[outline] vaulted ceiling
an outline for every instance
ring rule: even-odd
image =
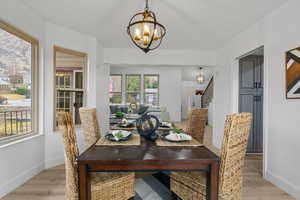
[[[167,27],[167,34],[161,48],[170,49],[193,49],[212,50],[223,45],[227,41],[285,2],[287,0],[149,0],[150,9],[156,12],[158,20]],[[119,48],[129,48],[133,46],[126,32],[126,28],[130,19],[135,13],[144,9],[145,4],[145,0],[20,0],[25,4],[47,20],[76,30],[96,37],[102,43],[104,47]]]

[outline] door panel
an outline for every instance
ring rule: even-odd
[[[253,152],[263,152],[263,100],[262,95],[259,95],[254,97],[254,101],[255,111],[256,115],[255,115],[253,120],[254,122],[255,130],[253,133],[254,142],[253,146],[254,146]]]
[[[250,88],[252,89],[254,88],[255,76],[255,71],[253,70],[255,66],[255,60],[245,59],[241,61],[241,63],[243,67],[240,68],[240,87],[244,89]]]
[[[250,94],[241,94],[240,97],[240,109],[239,107],[240,112],[247,112],[254,113],[255,111],[254,99],[254,95]],[[249,144],[254,144],[255,140],[254,136],[253,132],[254,134],[255,126],[254,128],[255,123],[252,123],[252,125],[249,138]],[[254,150],[254,149],[253,145],[248,145],[247,148],[247,152],[253,152]],[[254,119],[253,120],[254,122]]]
[[[261,153],[263,149],[263,121],[262,123],[263,115],[263,56],[248,56],[240,60],[239,73],[240,86],[239,93],[240,93],[239,98],[239,112],[249,112],[253,114],[253,121],[248,143],[247,150],[248,153]]]
[[[256,60],[255,69],[255,80],[256,88],[263,88],[263,56],[255,56],[254,59]]]

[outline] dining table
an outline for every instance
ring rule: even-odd
[[[184,172],[193,171],[206,172],[207,176],[207,199],[212,200],[218,200],[218,180],[220,161],[219,157],[205,146],[157,146],[155,142],[140,137],[140,145],[134,146],[119,145],[107,146],[101,146],[94,144],[80,155],[77,159],[78,168],[79,194],[79,200],[91,200],[91,194],[90,173],[95,172],[168,172],[177,171]]]

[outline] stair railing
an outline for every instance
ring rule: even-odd
[[[203,108],[207,108],[210,102],[212,101],[213,97],[214,80],[214,77],[212,77],[209,82],[201,97],[201,107]]]

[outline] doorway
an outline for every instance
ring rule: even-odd
[[[263,70],[264,66],[264,51],[263,47],[262,47],[255,50],[239,59],[239,112],[249,112],[253,114],[253,121],[248,144],[247,149],[247,153],[263,153],[263,99],[264,87],[263,81],[264,74]]]

